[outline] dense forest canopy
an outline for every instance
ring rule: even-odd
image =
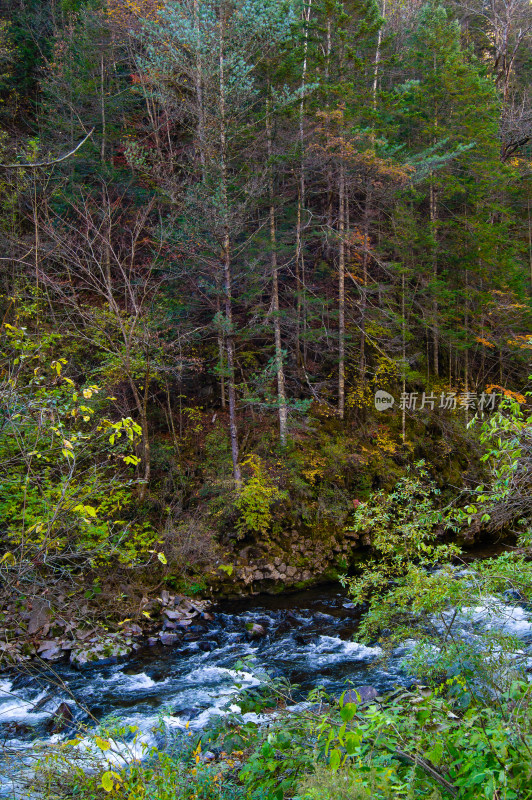
[[[208,529],[229,539],[291,528],[343,525],[367,490],[393,484],[413,455],[431,459],[441,485],[460,484],[472,466],[465,425],[502,393],[524,400],[530,357],[530,297],[532,285],[531,135],[530,89],[532,8],[525,0],[438,2],[299,0],[137,0],[5,0],[1,9],[1,184],[3,392],[8,407],[2,437],[10,484],[8,539],[15,547],[25,529],[49,531],[33,544],[41,559],[44,539],[60,560],[78,548],[128,541],[128,560],[178,546],[184,531]],[[112,504],[106,486],[115,479],[122,485]],[[31,486],[33,513],[29,515],[24,486]],[[376,408],[375,392],[393,407]]]

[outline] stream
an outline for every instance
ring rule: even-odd
[[[31,664],[12,673],[6,672],[0,679],[0,733],[4,752],[14,753],[16,761],[30,763],[36,747],[73,737],[73,730],[51,733],[51,718],[61,702],[67,702],[74,715],[74,729],[112,715],[125,724],[139,726],[138,757],[143,753],[142,746],[161,744],[161,718],[165,729],[202,729],[212,716],[226,713],[227,709],[238,710],[234,703],[235,681],[246,687],[261,683],[256,673],[264,670],[275,676],[283,676],[300,687],[295,699],[303,699],[313,687],[322,686],[330,694],[340,694],[349,682],[354,686],[371,685],[381,692],[412,683],[402,664],[407,647],[398,648],[386,662],[381,661],[381,648],[361,644],[355,640],[359,616],[346,595],[336,584],[290,595],[248,597],[220,604],[210,609],[213,619],[200,621],[190,627],[179,642],[171,646],[144,647],[123,662],[77,669],[67,664],[54,664],[53,668]],[[489,620],[483,607],[472,609],[468,620],[462,618],[463,635],[473,636],[476,625],[495,625],[509,627],[523,642],[522,655],[532,664],[532,623],[527,610],[512,604],[496,608],[495,617]],[[0,764],[0,797],[22,798],[11,780],[13,771],[7,756]],[[252,657],[253,671],[235,672],[236,661]],[[264,627],[264,635],[252,639],[246,627],[250,622]]]
[[[240,659],[253,657],[253,671],[265,670],[300,685],[299,695],[302,699],[313,687],[322,686],[330,693],[341,693],[349,680],[355,685],[370,684],[383,691],[409,680],[402,672],[400,651],[384,668],[379,664],[380,648],[357,644],[355,635],[359,617],[344,593],[335,585],[278,597],[264,596],[223,603],[211,609],[213,620],[191,626],[178,643],[172,646],[144,647],[124,662],[78,669],[66,664],[54,664],[53,669],[29,664],[24,672],[5,673],[0,683],[0,734],[4,749],[29,759],[36,745],[72,737],[72,731],[51,735],[50,720],[61,702],[68,703],[78,725],[91,724],[91,716],[98,720],[111,715],[130,725],[136,725],[142,733],[137,746],[157,744],[161,735],[156,732],[162,716],[168,728],[202,729],[212,715],[223,714],[235,691],[235,680],[245,687],[257,685],[260,680],[245,669],[237,673],[233,667]],[[19,797],[10,780],[8,761],[0,774],[0,797]],[[265,635],[252,639],[246,628],[250,622],[264,627]]]

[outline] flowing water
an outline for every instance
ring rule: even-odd
[[[300,698],[315,686],[323,686],[328,693],[341,693],[349,680],[353,685],[370,684],[382,691],[409,681],[400,668],[400,654],[384,668],[379,662],[380,648],[364,646],[356,641],[357,616],[348,598],[335,586],[282,597],[243,598],[232,604],[226,603],[214,608],[213,621],[204,621],[188,629],[181,642],[170,647],[145,647],[125,662],[79,670],[64,664],[54,664],[53,669],[28,667],[27,673],[6,674],[0,685],[0,733],[8,750],[18,751],[21,757],[32,754],[37,742],[56,741],[73,733],[54,734],[50,732],[52,715],[62,701],[68,703],[73,710],[76,724],[82,724],[111,715],[139,728],[143,735],[138,743],[157,744],[157,728],[162,717],[167,727],[200,729],[214,715],[223,714],[232,703],[236,681],[245,687],[258,684],[260,679],[245,669],[236,673],[234,664],[245,658],[252,658],[253,672],[264,670],[300,685]],[[246,627],[249,623],[263,625],[266,635],[251,639]],[[4,780],[2,796],[15,797],[13,787]]]
[[[112,715],[129,725],[136,725],[142,733],[138,745],[140,756],[142,744],[157,744],[162,719],[167,729],[201,729],[211,717],[235,710],[235,681],[246,687],[260,684],[260,670],[286,678],[300,686],[299,697],[303,698],[312,687],[321,686],[330,694],[341,694],[348,682],[355,686],[371,685],[382,692],[411,682],[403,666],[404,648],[400,648],[384,663],[379,646],[366,646],[355,640],[359,618],[352,604],[336,585],[281,597],[240,598],[238,602],[221,604],[213,609],[213,619],[191,626],[177,645],[144,647],[125,662],[77,669],[65,664],[57,664],[47,670],[30,665],[25,673],[5,674],[0,684],[0,733],[6,751],[16,752],[18,761],[30,761],[37,743],[55,742],[73,732],[54,734],[50,731],[52,715],[61,702],[69,703],[78,727]],[[475,626],[502,625],[514,630],[521,637],[525,650],[532,649],[532,625],[525,610],[509,604],[508,618],[504,620],[504,608],[495,608],[495,619],[487,618],[485,609],[477,608],[461,624],[465,635],[473,636]],[[0,797],[21,797],[9,782],[9,765],[6,761],[0,781]],[[266,635],[251,639],[246,627],[250,622],[263,626]],[[253,671],[235,672],[235,663],[246,658],[252,659]]]

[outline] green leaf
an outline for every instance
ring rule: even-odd
[[[118,776],[112,771],[106,771],[102,776],[100,785],[105,791],[109,793],[113,791],[114,787],[114,778]]]
[[[340,713],[343,721],[346,722],[350,721],[355,716],[357,709],[356,704],[352,703],[346,703],[341,709]]]
[[[331,769],[334,771],[337,771],[340,765],[341,761],[341,755],[340,750],[336,749],[331,752],[329,761]]]
[[[357,750],[362,740],[362,733],[358,732],[349,732],[346,736],[345,742],[346,750],[349,755],[353,755]]]

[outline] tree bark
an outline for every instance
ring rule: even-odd
[[[198,140],[200,161],[202,173],[202,181],[205,182],[206,165],[205,146],[205,115],[203,99],[203,76],[202,61],[199,47],[196,50],[196,69],[194,75],[195,88],[197,107],[197,134]],[[199,40],[199,8],[198,6],[199,0],[194,0],[193,10],[194,20],[194,27],[196,35]]]
[[[439,310],[437,296],[438,263],[437,242],[437,220],[438,214],[436,194],[432,178],[431,177],[430,188],[430,221],[433,240],[432,253],[432,275],[434,283],[433,294],[432,314],[433,318],[432,324],[433,342],[433,370],[435,378],[439,376],[439,325],[438,318]]]
[[[296,352],[298,367],[304,370],[305,359],[301,352],[300,337],[301,319],[303,316],[303,328],[306,328],[306,311],[304,305],[304,296],[305,284],[304,275],[305,271],[303,247],[303,212],[305,204],[305,198],[306,188],[304,162],[304,106],[308,61],[308,49],[309,27],[312,5],[312,0],[309,0],[303,11],[304,32],[303,57],[301,88],[301,98],[299,112],[299,128],[300,168],[298,194],[297,225],[296,230],[296,272],[297,294],[297,319]],[[306,344],[304,339],[303,346],[305,352]]]
[[[338,393],[338,412],[340,419],[344,419],[345,405],[345,167],[342,158],[340,162],[339,185],[339,261],[338,265],[339,273],[338,293],[339,315],[339,350]]]
[[[278,277],[275,207],[274,202],[274,185],[271,161],[272,155],[272,128],[270,106],[270,99],[268,98],[266,110],[267,143],[268,147],[268,157],[270,161],[269,170],[269,201],[271,263],[272,277],[272,304],[275,350],[275,358],[277,378],[279,427],[281,445],[285,448],[287,441],[287,409],[283,360],[280,315]]]
[[[230,226],[228,200],[227,149],[227,140],[225,96],[224,52],[225,10],[222,6],[219,29],[219,85],[221,188],[223,223],[222,257],[225,295],[225,313],[227,325],[226,346],[228,382],[229,415],[230,437],[234,479],[238,488],[241,484],[241,473],[239,463],[238,429],[237,424],[233,328],[232,315],[232,284]]]

